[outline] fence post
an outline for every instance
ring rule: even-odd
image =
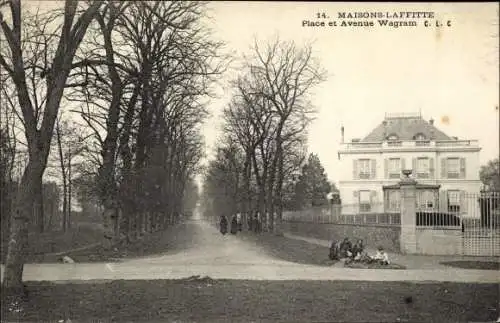
[[[417,253],[416,228],[416,181],[408,176],[412,173],[406,170],[405,172],[406,178],[404,178],[400,181],[401,199],[401,223],[400,244],[401,252],[405,254]]]

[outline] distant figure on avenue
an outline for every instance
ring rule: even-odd
[[[247,214],[247,221],[248,227],[248,231],[253,231],[253,218],[251,214]]]
[[[254,231],[255,233],[259,233],[261,230],[261,225],[259,217],[259,212],[256,212],[255,216],[254,217],[253,225]]]
[[[227,219],[225,215],[222,215],[220,219],[220,231],[224,236],[227,232],[227,229],[228,223]]]
[[[350,239],[346,237],[342,243],[340,245],[340,257],[343,258],[347,258],[352,256],[352,243],[348,240]]]
[[[237,213],[237,219],[238,231],[240,231],[241,233],[242,229],[242,218],[241,213]]]
[[[235,214],[232,218],[231,225],[231,234],[236,234],[238,229],[238,223],[236,215]]]

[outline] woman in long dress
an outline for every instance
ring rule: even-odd
[[[235,214],[232,218],[231,225],[231,234],[236,234],[238,230],[238,223],[236,215]]]
[[[227,227],[228,223],[227,219],[225,215],[222,215],[220,221],[220,231],[224,236],[227,232]]]

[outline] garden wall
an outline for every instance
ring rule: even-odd
[[[288,233],[300,236],[308,237],[332,241],[333,239],[338,240],[347,237],[354,243],[356,239],[363,239],[366,246],[371,249],[376,249],[379,245],[392,252],[400,252],[400,227],[392,225],[335,224],[329,223],[293,222],[287,221],[283,221],[283,230]]]

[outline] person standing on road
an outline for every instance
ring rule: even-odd
[[[237,216],[235,215],[233,215],[231,223],[231,234],[236,234],[238,229],[238,225]]]
[[[227,229],[228,223],[227,219],[225,215],[222,215],[220,221],[220,231],[224,236],[227,232]]]
[[[236,216],[237,217],[237,221],[238,231],[240,231],[241,233],[242,229],[242,218],[241,213],[238,212]]]
[[[247,213],[246,218],[247,216],[248,230],[249,231],[253,231],[253,218],[252,213]]]
[[[260,216],[259,212],[256,212],[255,217],[254,215],[254,220],[253,225],[254,231],[255,233],[259,233],[261,228],[260,227],[260,221],[259,216]]]

